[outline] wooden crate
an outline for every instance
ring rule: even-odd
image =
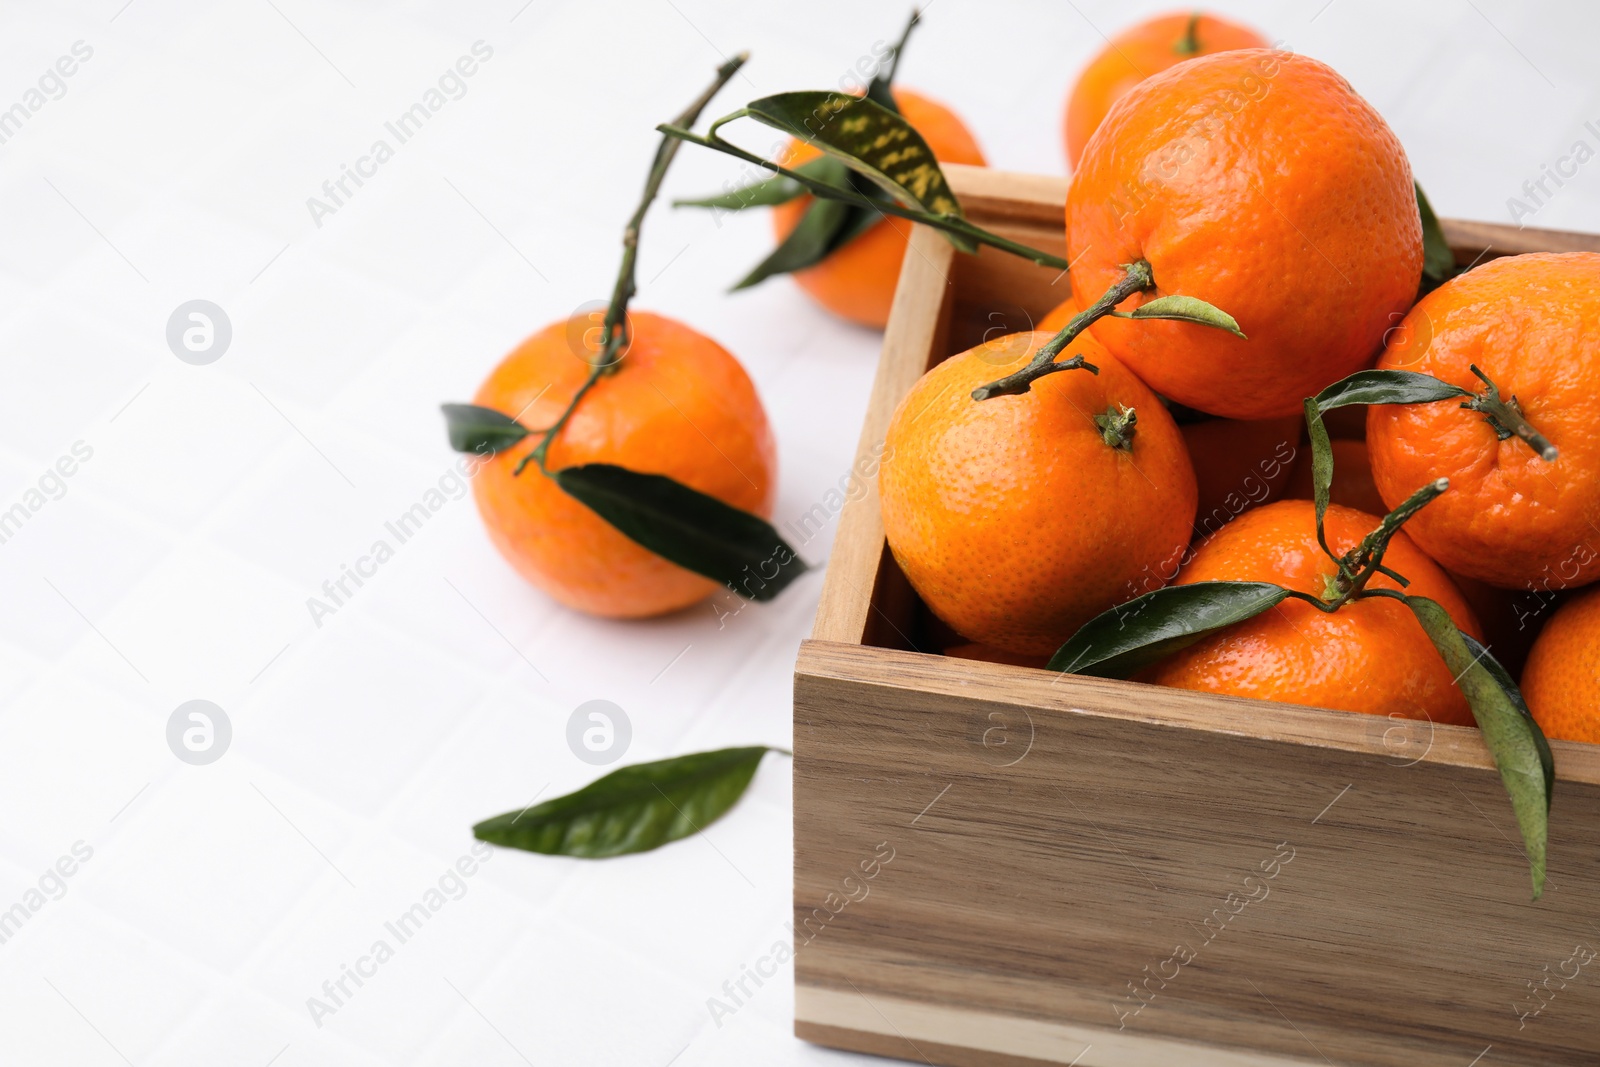
[[[796,669],[794,741],[796,1034],[813,1042],[940,1065],[1229,1066],[1337,1063],[1407,1067],[1600,1063],[1600,961],[1581,963],[1600,942],[1600,746],[1553,742],[1559,775],[1551,821],[1548,891],[1535,904],[1509,803],[1477,732],[927,655],[927,616],[887,551],[875,491],[845,506],[812,637],[802,645]],[[930,365],[992,334],[1026,328],[1066,294],[1066,278],[1003,253],[958,256],[938,234],[918,227],[907,255],[858,454],[868,472],[897,402]],[[973,221],[1039,247],[1061,252],[1065,180],[950,166],[952,183]],[[1447,221],[1458,262],[1535,250],[1600,250],[1600,238]]]

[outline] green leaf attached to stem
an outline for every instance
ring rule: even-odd
[[[1326,411],[1353,405],[1427,403],[1475,395],[1430,375],[1408,371],[1362,370],[1334,383],[1304,402],[1304,413],[1313,456],[1313,497],[1315,504],[1318,541],[1325,553],[1339,566],[1346,594],[1355,591],[1356,573],[1347,567],[1347,561],[1328,546],[1324,529],[1324,521],[1330,498],[1333,463],[1331,444],[1322,416]]]
[[[1435,645],[1467,699],[1507,791],[1522,836],[1530,868],[1534,900],[1541,896],[1545,882],[1548,817],[1554,781],[1553,760],[1547,741],[1510,676],[1480,643],[1458,630],[1443,607],[1431,599],[1418,596],[1401,596]]]
[[[1304,417],[1312,450],[1313,466],[1313,497],[1315,509],[1316,530],[1319,543],[1325,554],[1336,561],[1340,559],[1327,543],[1324,528],[1325,516],[1330,503],[1333,462],[1330,438],[1322,417],[1322,413],[1316,398],[1307,398],[1304,403]]]
[[[662,475],[640,473],[615,465],[596,463],[563,468],[552,474],[560,487],[640,545],[678,565],[716,581],[748,599],[768,602],[808,569],[806,565],[770,523]]]
[[[446,403],[440,406],[447,421],[447,435],[451,447],[458,452],[482,455],[497,453],[515,445],[532,432],[509,416],[490,408],[469,404]]]
[[[1159,588],[1100,614],[1080,628],[1052,657],[1047,668],[1067,673],[1099,677],[1126,678],[1141,669],[1225,627],[1261,614],[1294,594],[1272,583],[1215,581]]]
[[[713,124],[710,132],[713,137],[720,126],[737,117],[748,116],[810,144],[871,180],[902,203],[936,214],[962,218],[962,210],[926,141],[903,117],[867,99],[833,91],[798,91],[761,98]]]
[[[698,199],[681,199],[672,201],[674,207],[698,207],[734,211],[755,207],[770,207],[785,203],[807,194],[807,189],[796,180],[780,175],[736,189],[720,195]],[[844,187],[846,167],[831,157],[823,156],[806,161],[794,168],[796,172]]]
[[[732,288],[734,292],[755,285],[774,275],[798,271],[813,266],[860,236],[885,217],[877,202],[886,196],[871,180],[853,180],[852,172],[838,156],[825,154],[795,166],[794,171],[831,187],[848,199],[818,198],[807,207],[798,224],[772,252]],[[675,206],[692,206],[734,211],[757,206],[775,206],[807,195],[807,186],[780,173],[773,177],[715,197],[674,201]],[[915,9],[899,41],[891,49],[865,92],[867,98],[894,115],[901,115],[889,87],[907,39],[920,18]],[[863,197],[872,204],[857,202]]]
[[[1419,183],[1414,182],[1415,193],[1421,219],[1423,242],[1422,294],[1440,286],[1456,274],[1454,255],[1445,237],[1440,223]]]
[[[1363,370],[1352,374],[1322,390],[1313,400],[1322,412],[1353,405],[1426,403],[1475,395],[1469,391],[1445,382],[1431,375],[1411,371],[1389,370]]]
[[[1383,554],[1391,538],[1411,516],[1449,487],[1445,477],[1423,487],[1393,511],[1354,550],[1339,557],[1328,547],[1323,527],[1332,475],[1332,451],[1322,419],[1323,411],[1353,404],[1427,403],[1469,397],[1464,406],[1480,412],[1507,437],[1514,431],[1537,452],[1545,445],[1554,460],[1554,447],[1523,420],[1514,400],[1504,402],[1494,384],[1474,367],[1487,386],[1485,394],[1474,394],[1424,374],[1401,371],[1361,371],[1337,382],[1304,403],[1313,451],[1313,483],[1319,543],[1340,568],[1327,610],[1335,610],[1351,599],[1381,596],[1402,600],[1415,615],[1466,696],[1509,795],[1527,852],[1535,900],[1544,889],[1549,806],[1554,782],[1553,760],[1546,741],[1511,677],[1481,644],[1457,628],[1443,607],[1430,599],[1389,589],[1365,589],[1370,576],[1381,572],[1405,584],[1403,578],[1383,566]]]
[[[1170,295],[1151,300],[1130,312],[1110,311],[1109,315],[1132,319],[1161,319],[1182,321],[1221,329],[1243,339],[1248,339],[1232,316],[1208,303],[1193,297],[1180,295]]]
[[[735,291],[750,287],[776,274],[792,272],[812,266],[863,232],[883,216],[877,211],[838,200],[814,199],[807,207],[798,224],[774,250],[744,278],[733,287]],[[812,161],[826,166],[812,170],[816,177],[847,187],[850,179],[848,169],[830,156]]]
[[[744,794],[763,756],[774,748],[759,746],[717,750],[619,768],[573,793],[485,820],[472,827],[476,838],[490,843],[544,854],[602,858],[648,851],[703,830],[727,812]]]
[[[977,226],[960,216],[934,213],[918,207],[909,207],[890,199],[880,203],[854,189],[842,189],[771,161],[728,142],[714,135],[701,136],[679,125],[663,124],[656,129],[667,136],[714,150],[796,181],[815,197],[844,201],[889,215],[925,225],[942,232],[959,250],[970,251],[980,244],[994,247],[1036,263],[1059,270],[1067,270],[1070,264],[1062,257],[1020,243]],[[721,121],[728,121],[746,114],[742,110]]]

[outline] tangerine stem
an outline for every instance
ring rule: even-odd
[[[624,253],[603,324],[603,342],[591,363],[608,369],[614,367],[616,354],[626,334],[626,306],[636,292],[635,271],[640,230],[646,213],[655,199],[667,171],[681,144],[671,137],[663,137],[654,157],[640,202],[624,229],[623,240]],[[703,110],[748,59],[748,53],[739,53],[719,67],[714,81],[673,121],[675,125],[687,127],[694,125]]]
[[[1174,52],[1180,55],[1189,56],[1196,55],[1200,49],[1200,45],[1197,34],[1197,25],[1202,13],[1197,11],[1192,14],[1188,20],[1184,35],[1174,46]]]
[[[1142,259],[1124,267],[1125,275],[1092,304],[1074,316],[1058,334],[1039,349],[1027,367],[975,389],[971,394],[974,400],[982,401],[1005,395],[1020,395],[1029,391],[1032,383],[1039,378],[1058,371],[1090,366],[1079,356],[1060,364],[1054,362],[1055,357],[1092,323],[1112,312],[1118,304],[1134,294],[1155,287],[1150,263]]]
[[[1383,565],[1383,557],[1393,537],[1414,514],[1449,489],[1448,478],[1440,478],[1418,490],[1382,519],[1378,526],[1339,560],[1340,575],[1337,580],[1341,593],[1330,604],[1335,609],[1362,595],[1368,582],[1380,572],[1405,585],[1409,583],[1402,576]]]
[[[1105,444],[1120,451],[1131,452],[1133,439],[1137,431],[1137,413],[1135,408],[1117,404],[1108,407],[1106,411],[1095,416],[1093,420]]]
[[[664,135],[654,156],[640,201],[625,227],[623,235],[623,255],[603,324],[602,342],[589,361],[589,373],[563,412],[530,452],[523,457],[513,470],[513,476],[519,475],[530,461],[536,462],[542,473],[551,474],[546,466],[547,453],[553,438],[568,422],[580,402],[602,375],[614,373],[620,363],[620,352],[629,339],[626,321],[627,305],[636,292],[636,266],[639,237],[643,219],[658,193],[667,171],[678,150],[680,141]],[[748,59],[748,53],[739,53],[719,67],[712,82],[675,120],[677,125],[692,126],[703,110]]]
[[[965,236],[979,243],[1000,249],[1040,265],[1062,270],[1070,268],[1067,260],[983,229],[956,215],[935,214],[914,208],[908,208],[893,200],[875,200],[849,189],[831,184],[749,152],[714,134],[702,136],[673,124],[661,124],[656,129],[667,136],[714,150],[760,167],[797,182],[813,196],[848,203],[925,225],[944,232]],[[718,120],[711,129],[746,114],[741,111]]]
[[[896,75],[899,62],[912,31],[920,22],[921,10],[914,8],[900,38],[892,48],[887,68],[881,75],[882,82],[886,87],[891,85]]]
[[[1507,399],[1503,399],[1498,386],[1474,363],[1469,369],[1486,385],[1485,391],[1460,404],[1462,408],[1482,413],[1501,441],[1514,435],[1523,441],[1546,462],[1554,462],[1560,453],[1555,445],[1535,429],[1522,413],[1520,405],[1515,395]]]

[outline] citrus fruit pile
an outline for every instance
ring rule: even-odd
[[[1256,32],[1198,14],[1152,20],[1113,40],[1084,72],[1068,100],[1065,141],[1075,170],[1065,206],[1072,296],[1040,322],[1040,332],[992,340],[933,368],[900,405],[888,432],[880,485],[887,542],[922,601],[960,636],[958,655],[1043,662],[1095,618],[1164,587],[1217,582],[1270,583],[1302,594],[1245,620],[1196,634],[1134,675],[1161,685],[1464,725],[1475,719],[1425,626],[1392,593],[1434,600],[1462,632],[1521,666],[1517,640],[1496,638],[1557,620],[1529,655],[1523,686],[1531,711],[1551,737],[1600,741],[1600,606],[1571,593],[1600,575],[1600,343],[1585,325],[1600,308],[1600,255],[1528,255],[1492,260],[1456,277],[1453,262],[1425,277],[1424,208],[1403,148],[1382,117],[1327,65],[1268,47]],[[1360,572],[1349,555],[1423,489],[1429,496],[1383,533],[1380,561]],[[1307,400],[1364,380],[1364,421]],[[1329,467],[1319,507],[1312,446],[1302,438],[1306,416],[1316,420]],[[1404,403],[1424,375],[1428,400]]]

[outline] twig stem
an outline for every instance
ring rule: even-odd
[[[1020,395],[1028,392],[1035,380],[1048,374],[1079,367],[1098,371],[1079,357],[1057,364],[1054,358],[1093,322],[1111,313],[1117,305],[1134,294],[1153,287],[1154,282],[1150,264],[1143,259],[1126,266],[1124,276],[1091,305],[1074,316],[1062,330],[1039,350],[1027,367],[973,390],[972,399],[981,401],[1004,395]]]
[[[657,196],[664,177],[679,148],[679,139],[664,135],[654,156],[641,199],[623,232],[623,255],[603,324],[601,343],[589,358],[590,368],[588,375],[558,419],[543,434],[538,443],[514,468],[513,475],[520,474],[531,460],[547,475],[546,459],[551,442],[569,420],[580,402],[602,376],[616,371],[629,338],[626,318],[628,303],[636,292],[636,265],[640,231],[644,217]],[[748,59],[748,53],[739,53],[720,66],[713,81],[674,121],[674,125],[687,128],[695,123],[703,110]]]
[[[677,125],[664,124],[656,128],[664,135],[712,149],[791,179],[803,187],[813,196],[852,204],[919,223],[1012,253],[1040,265],[1066,271],[1069,265],[1067,260],[987,231],[958,216],[935,214],[914,208],[908,208],[895,201],[872,199],[848,188],[821,181],[800,171],[785,167],[741,148],[715,135],[701,136]],[[739,112],[718,121],[717,126],[743,114]]]
[[[1515,395],[1504,400],[1498,387],[1475,363],[1470,369],[1485,385],[1485,391],[1462,403],[1460,407],[1481,413],[1502,441],[1514,435],[1524,442],[1546,462],[1554,462],[1560,453],[1555,445],[1535,429],[1522,413],[1520,405]]]

